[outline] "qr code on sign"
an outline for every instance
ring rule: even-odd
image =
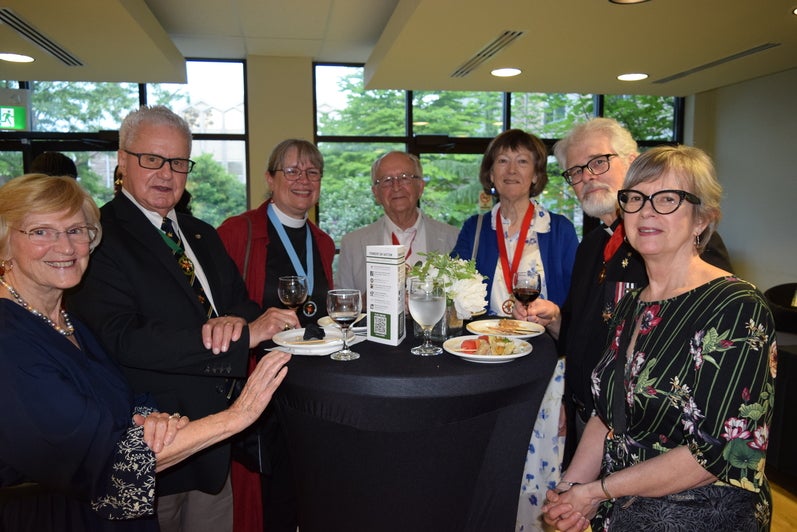
[[[388,333],[388,323],[387,316],[383,314],[373,314],[372,319],[372,329],[373,335],[377,336],[386,337]]]

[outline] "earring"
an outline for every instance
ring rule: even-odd
[[[490,184],[491,186],[490,191],[490,195],[495,196],[496,194],[496,190],[494,185],[495,184],[491,182]]]
[[[698,233],[696,236],[695,234],[695,239],[694,244],[696,248],[699,248],[700,246],[700,236]]]
[[[13,264],[11,260],[7,260],[3,259],[4,260],[0,260],[0,275],[4,275],[7,272],[12,270],[13,268]]]

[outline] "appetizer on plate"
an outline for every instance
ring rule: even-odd
[[[466,354],[483,355],[509,355],[515,352],[516,345],[513,339],[497,336],[489,336],[483,335],[476,338],[471,338],[463,340],[459,346],[459,351]]]

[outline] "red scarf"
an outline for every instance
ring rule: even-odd
[[[614,255],[619,248],[625,237],[625,233],[622,219],[618,224],[604,248],[603,253],[603,261],[605,265]]]
[[[508,254],[504,234],[503,225],[500,219],[500,209],[499,212],[499,220],[496,221],[496,228],[499,252],[504,279],[509,294],[512,294],[512,283],[513,275],[517,272],[519,264],[526,241],[527,233],[529,228],[535,211],[534,204],[529,201],[529,206],[523,219],[519,233],[518,243],[513,256],[511,268],[510,269]]]

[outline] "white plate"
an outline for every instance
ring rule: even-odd
[[[328,355],[342,348],[342,336],[339,330],[333,331],[325,330],[325,338],[320,340],[313,340],[307,341],[303,340],[305,329],[301,328],[281,332],[275,335],[272,340],[285,351],[297,355],[308,355],[323,356]],[[348,338],[348,345],[354,345],[365,338],[357,336],[350,334]]]
[[[544,326],[534,323],[505,318],[499,319],[479,320],[468,323],[466,327],[469,332],[479,335],[489,335],[504,336],[510,338],[530,338],[542,334],[545,330]],[[509,327],[505,330],[499,329],[498,326],[500,321],[505,321]]]
[[[320,317],[317,323],[326,330],[340,331],[338,325],[328,316]],[[353,332],[364,331],[368,328],[364,325],[360,326],[350,328]],[[360,314],[354,324],[365,318],[366,314]]]
[[[443,344],[443,348],[448,352],[465,360],[478,363],[491,363],[491,364],[508,362],[527,355],[531,353],[533,347],[528,342],[518,339],[514,339],[516,352],[510,355],[477,355],[464,353],[458,350],[463,340],[471,339],[477,339],[479,336],[461,336],[446,340]]]

